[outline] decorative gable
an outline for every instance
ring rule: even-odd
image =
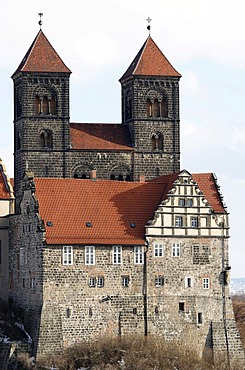
[[[155,217],[147,228],[147,235],[175,236],[182,237],[215,237],[228,236],[228,222],[227,213],[222,203],[222,199],[213,174],[196,174],[191,175],[188,171],[184,170],[179,175],[168,192],[155,213]],[[196,178],[200,180],[200,186],[195,180]]]

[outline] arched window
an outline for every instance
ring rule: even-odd
[[[152,147],[152,149],[153,151],[157,149],[156,140],[156,138],[154,134],[151,139]]]
[[[153,112],[152,116],[155,117],[159,117],[160,115],[160,105],[158,100],[156,99],[154,99],[153,106]]]
[[[159,150],[163,150],[163,138],[162,134],[158,134],[158,136],[156,142],[156,148]]]
[[[47,131],[46,140],[46,147],[48,148],[52,148],[53,146],[53,142],[52,133],[49,131]]]
[[[49,114],[49,103],[48,98],[49,97],[45,96],[43,98],[43,112],[41,112],[45,115]]]
[[[165,98],[163,98],[161,102],[160,109],[161,107],[161,116],[165,118],[169,117],[168,116],[168,108],[167,99]]]
[[[40,144],[41,148],[45,148],[45,134],[42,132],[40,136]]]
[[[150,99],[148,98],[146,102],[146,105],[147,117],[152,117],[152,103]]]
[[[110,177],[111,180],[115,180],[115,175],[113,174],[111,174]]]
[[[36,114],[40,114],[41,112],[41,100],[39,96],[35,96],[35,112]]]
[[[50,101],[50,114],[55,115],[56,113],[56,97],[54,96],[53,95]]]

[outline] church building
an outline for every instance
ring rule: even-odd
[[[9,216],[9,296],[15,308],[23,312],[26,327],[34,342],[34,353],[38,355],[58,352],[81,341],[106,335],[118,336],[136,333],[177,341],[195,347],[200,356],[210,351],[217,357],[221,354],[231,363],[244,360],[244,354],[235,321],[229,290],[229,217],[215,173],[193,173],[180,169],[180,148],[179,85],[180,75],[149,36],[134,59],[120,79],[121,89],[122,124],[82,123],[70,123],[69,79],[71,72],[59,56],[41,29],[12,77],[14,85],[14,188],[16,205],[15,214]]]

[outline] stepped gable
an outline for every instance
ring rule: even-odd
[[[37,35],[29,49],[15,72],[12,77],[20,72],[46,72],[71,73],[70,69],[67,67],[54,49],[42,31],[41,29]]]
[[[70,128],[70,137],[72,149],[80,149],[113,150],[122,150],[131,151],[133,150],[129,131],[128,126],[119,124],[108,124],[80,123],[71,123]]]
[[[211,206],[216,213],[225,213],[226,211],[223,203],[221,197],[216,180],[213,173],[201,173],[199,174],[193,174],[192,176],[193,180],[197,183],[199,188],[203,193],[205,197],[208,201]]]
[[[158,47],[151,37],[149,36],[138,53],[129,67],[122,77],[118,80],[121,81],[129,77],[134,76],[161,76],[168,77],[166,76],[177,77],[182,77],[171,64]]]

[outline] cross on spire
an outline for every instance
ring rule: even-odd
[[[146,20],[148,23],[148,24],[147,28],[149,32],[149,36],[150,36],[150,32],[151,28],[150,23],[152,20],[149,16]]]
[[[38,14],[40,18],[39,22],[38,23],[39,25],[41,30],[42,22],[41,18],[43,15],[44,14],[40,12],[39,14],[38,12]]]

